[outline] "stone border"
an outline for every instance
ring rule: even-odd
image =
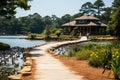
[[[55,54],[54,51],[55,49],[60,47],[63,46],[67,45],[80,43],[89,41],[91,40],[86,40],[84,41],[73,41],[75,42],[72,41],[67,43],[59,44],[53,46],[47,49],[47,52],[53,54],[58,55],[60,54]]]
[[[22,69],[17,72],[19,74],[15,75],[11,75],[7,77],[11,80],[22,80],[22,76],[27,76],[32,74],[32,60],[30,56],[30,53],[28,52],[23,52],[23,55],[29,55],[26,57],[26,61],[23,63]]]

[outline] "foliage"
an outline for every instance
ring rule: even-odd
[[[58,37],[61,35],[62,31],[63,30],[56,30],[55,33],[57,36]]]
[[[106,69],[110,69],[111,70],[108,76],[109,77],[111,73],[112,71],[113,73],[113,74],[116,80],[119,80],[120,79],[119,75],[120,77],[120,53],[119,55],[120,52],[118,48],[120,48],[120,47],[117,47],[117,49],[115,48],[110,48],[110,45],[108,51],[109,51],[108,54],[106,54],[107,57],[105,59],[103,67],[104,69],[103,73],[104,73]],[[108,62],[105,63],[106,60]],[[120,44],[119,43],[119,45],[120,45]],[[112,47],[113,47],[113,46],[112,45]]]
[[[15,12],[16,8],[22,8],[26,10],[30,9],[30,5],[28,5],[28,2],[32,0],[0,0],[0,16],[10,18],[8,17],[12,17],[16,12],[16,10]]]
[[[96,67],[100,67],[102,65],[101,60],[100,60],[98,55],[97,54],[93,52],[91,55],[91,57],[89,59],[89,64],[92,66]]]
[[[107,31],[112,35],[114,35],[118,37],[120,37],[119,27],[120,17],[119,19],[120,13],[120,0],[114,0],[112,4],[112,14],[110,16],[110,21],[109,22]]]
[[[69,50],[67,55],[70,57],[72,57],[76,54],[73,53],[76,53],[72,50]]]
[[[113,4],[112,2],[112,8],[113,6],[115,10],[117,8],[120,7],[120,0],[114,0]]]
[[[5,43],[0,42],[0,50],[6,50],[10,49],[10,45],[9,45]]]
[[[29,34],[30,39],[35,39],[37,35],[35,34]]]
[[[104,69],[103,74],[107,68],[108,70],[109,68],[110,72],[108,75],[110,75],[111,71],[113,73],[116,80],[119,80],[120,78],[120,49],[119,51],[120,45],[120,41],[114,41],[116,42],[112,42],[111,44],[98,44],[100,45],[96,44],[86,44],[80,47],[76,46],[78,45],[72,47],[70,50],[70,54],[69,52],[68,56],[69,54],[71,58],[72,55],[73,58],[73,56],[77,58],[75,59],[82,60],[88,60],[88,61],[91,66],[98,67],[103,67]]]
[[[110,69],[111,65],[110,66],[110,62],[112,59],[112,53],[113,55],[112,50],[112,45],[106,45],[105,48],[105,50],[102,57],[101,56],[102,60],[103,65],[102,63],[103,68],[108,69]],[[106,67],[106,65],[107,65],[107,66]]]
[[[79,9],[80,13],[82,13],[84,16],[85,14],[90,15],[95,15],[100,18],[100,14],[104,11],[104,7],[105,5],[103,1],[101,0],[97,0],[92,4],[91,2],[87,2],[83,4],[80,10]]]
[[[92,51],[88,50],[81,49],[81,50],[75,53],[75,55],[76,59],[81,60],[87,60],[90,56],[90,52]]]
[[[69,51],[68,52],[68,56],[71,57],[75,56],[75,54],[78,50],[79,51],[80,48],[76,45],[72,45]]]
[[[80,10],[79,9],[80,13],[90,15],[92,15],[94,12],[93,8],[93,4],[90,2],[86,2],[86,3],[82,5],[82,6]]]
[[[76,38],[70,35],[62,35],[64,34],[60,35],[60,38],[66,40],[71,40]]]
[[[97,16],[101,16],[100,15],[103,10],[104,5],[105,6],[104,2],[102,0],[98,0],[94,2],[94,7],[96,10]]]
[[[69,14],[65,14],[65,15],[61,17],[61,20],[63,24],[64,24],[71,21],[71,15]]]
[[[103,8],[103,10],[104,11],[99,18],[101,19],[103,23],[108,24],[108,21],[110,21],[110,17],[112,13],[113,10],[112,7],[107,7]]]
[[[115,79],[119,80],[120,78],[120,55],[118,56],[117,57],[112,59],[111,64],[111,71],[113,72]]]
[[[53,28],[61,28],[59,27],[63,24],[61,19],[57,17],[53,18],[53,15],[52,17],[48,16],[42,17],[37,13],[32,14],[34,15],[23,16],[25,17],[16,18],[14,17],[10,19],[0,18],[0,28],[1,26],[0,30],[0,34],[5,34],[5,35],[9,34],[10,35],[23,34],[27,34],[28,32],[35,33],[42,33],[45,28],[46,25],[50,25],[52,29]]]
[[[46,39],[49,38],[50,38],[51,31],[49,30],[51,30],[49,25],[48,24],[45,28],[44,32],[42,33],[44,34]]]
[[[120,30],[119,32],[120,28],[119,25],[120,19],[119,15],[120,17],[120,7],[112,14],[111,18],[111,22],[110,20],[109,25],[108,31],[112,34],[117,35],[115,36],[120,37]]]

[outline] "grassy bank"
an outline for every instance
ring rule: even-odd
[[[50,34],[48,38],[45,38],[47,37],[43,34],[29,34],[27,39],[36,40],[57,40],[58,42],[58,40],[62,41],[67,40],[71,40],[80,39],[78,37],[69,35],[60,35],[58,38],[58,36],[54,34]]]
[[[5,43],[0,42],[0,50],[6,50],[10,49],[10,45],[9,45]]]

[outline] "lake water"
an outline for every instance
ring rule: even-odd
[[[10,80],[6,77],[9,75],[17,74],[17,70],[18,72],[21,68],[24,62],[24,58],[22,52],[21,52],[17,50],[18,51],[12,50],[14,51],[4,51],[6,52],[0,51],[0,80]],[[12,47],[18,47],[27,48],[39,45],[42,45],[48,43],[54,43],[54,41],[49,42],[42,40],[28,40],[24,39],[28,36],[0,36],[0,42],[6,43],[8,44]],[[19,66],[16,66],[17,65]]]
[[[38,45],[40,45],[48,43],[53,43],[51,42],[47,42],[43,40],[28,40],[24,39],[28,36],[0,36],[0,42],[3,42],[8,44],[12,47],[16,47],[15,46],[26,48],[31,47]]]

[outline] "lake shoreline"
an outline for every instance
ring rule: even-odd
[[[51,52],[53,51],[50,51],[58,47],[63,46],[61,45],[57,45],[52,47],[51,47],[47,49],[47,53],[50,54],[55,58],[59,60],[61,61],[59,62],[61,62],[65,65],[70,68],[70,70],[77,72],[76,74],[79,75],[81,75],[85,77],[84,80],[97,80],[108,79],[107,76],[109,72],[109,71],[108,69],[104,75],[102,73],[103,69],[102,68],[98,68],[90,67],[92,66],[88,65],[88,62],[84,60],[80,61],[76,60],[73,56],[72,58],[64,56],[58,55],[57,55]],[[35,67],[36,64],[34,60],[33,61],[33,66],[34,64],[32,73],[31,77],[33,78],[35,70],[36,65]],[[113,79],[113,77],[112,75],[111,80]]]

